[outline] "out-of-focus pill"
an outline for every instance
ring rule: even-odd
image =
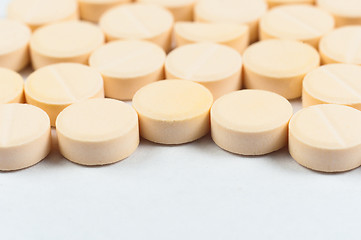
[[[357,0],[317,0],[317,4],[319,7],[324,9],[329,12],[334,16],[336,23],[336,27],[339,27],[349,25],[360,25],[361,23],[361,1]]]
[[[9,103],[23,103],[24,101],[24,83],[23,79],[19,74],[8,69],[2,68],[0,68],[0,104]]]

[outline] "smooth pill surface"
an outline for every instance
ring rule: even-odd
[[[22,77],[17,73],[8,69],[2,68],[0,68],[0,104],[9,103],[20,103],[24,102],[24,82]]]
[[[313,5],[315,2],[315,0],[267,0],[268,5],[270,8],[282,5],[291,4],[309,4]]]
[[[51,148],[51,131],[49,118],[45,112],[34,106],[26,104],[13,103],[11,104],[0,104],[0,171],[8,171],[17,170],[29,167],[39,162],[47,156]]]
[[[124,159],[132,154],[139,144],[139,133],[137,113],[132,107],[125,103],[117,100],[109,99],[89,99],[73,104],[62,111],[56,121],[56,129],[58,137],[59,147],[61,153],[64,157],[73,162],[84,165],[102,165],[114,163]]]
[[[197,83],[191,81],[179,80],[163,80],[148,85],[140,89],[135,95],[133,99],[133,106],[138,113],[140,124],[140,132],[141,136],[150,141],[163,144],[180,144],[190,142],[202,137],[208,133],[210,127],[209,112],[213,102],[212,95],[208,89]]]
[[[292,157],[300,164],[311,169],[324,172],[339,172],[353,169],[361,165],[361,112],[353,108],[346,106],[331,104],[322,104],[305,108],[294,115],[289,124],[289,150]]]
[[[284,98],[277,94],[271,92],[260,90],[242,90],[230,93],[218,99],[214,104],[211,111],[211,127],[212,137],[215,143],[220,147],[230,152],[245,155],[263,155],[278,150],[287,145],[288,123],[293,113],[292,105]]]
[[[324,9],[329,12],[334,16],[336,22],[336,26],[338,27],[348,25],[357,25],[361,24],[361,1],[357,0],[341,0],[343,1],[337,0],[317,0],[317,4],[320,8]]]

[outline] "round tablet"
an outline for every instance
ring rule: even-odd
[[[21,21],[27,24],[30,28],[34,30],[37,28],[47,24],[62,21],[70,20],[74,20],[78,19],[78,11],[77,0],[11,0],[8,6],[7,12],[9,18],[16,19]]]
[[[131,100],[136,91],[148,84],[164,78],[164,64],[166,56],[164,50],[157,45],[147,41],[129,40],[122,41],[113,41],[97,49],[91,56],[89,60],[89,65],[100,72],[102,74],[104,81],[105,96],[108,97],[123,100]]]
[[[258,37],[258,23],[261,16],[266,13],[267,9],[267,5],[264,0],[251,0],[253,1],[245,0],[199,0],[195,7],[195,21],[208,22],[230,23],[241,24],[248,24],[250,31],[250,41],[253,42],[257,41]]]
[[[106,12],[101,18],[99,23],[106,36],[108,41],[120,39],[125,39],[148,40],[162,47],[165,51],[169,51],[171,47],[172,32],[173,26],[173,16],[169,11],[159,6],[151,4],[143,4],[140,3],[136,4],[125,4],[114,8]]]
[[[294,115],[289,124],[289,150],[292,157],[300,164],[306,167],[317,171],[328,172],[338,172],[350,170],[361,166],[361,112],[353,108],[346,106],[331,104],[322,104],[305,108]]]
[[[334,30],[328,34],[323,37],[320,42],[319,49],[321,57],[322,64],[339,63],[361,64],[361,26],[346,26]]]
[[[84,65],[72,63],[61,63],[44,67],[30,74],[25,83],[25,95],[27,103],[40,107],[49,115],[51,121],[51,125],[55,127],[55,120],[59,113],[66,107],[76,102],[91,98],[103,98],[104,96],[103,81],[101,75],[96,70]]]
[[[312,6],[315,2],[315,0],[267,0],[268,5],[270,8],[282,5],[289,4],[312,4]]]
[[[140,126],[140,135],[144,138],[150,141],[163,144],[180,144],[190,142],[200,138],[208,133],[210,127],[209,112],[213,102],[212,94],[206,88],[199,84],[194,82],[181,80],[163,80],[148,85],[140,89],[135,95],[133,99],[133,107],[138,111]]]
[[[110,99],[90,99],[73,104],[62,111],[56,121],[56,128],[58,139],[60,152],[64,157],[73,162],[84,165],[102,165],[114,163],[124,159],[131,155],[135,151],[139,144],[139,136],[138,119],[136,111],[129,105],[121,101]]]
[[[273,38],[277,38],[294,40],[298,40],[307,43],[316,48],[318,47],[319,41],[322,36],[331,31],[334,27],[334,19],[329,13],[316,7],[309,5],[284,5],[272,9],[261,18],[260,23],[260,39],[263,40]]]
[[[361,1],[357,0],[341,0],[343,1],[337,0],[317,0],[317,5],[321,8],[322,8],[331,13],[334,17],[336,22],[336,26],[338,27],[348,25],[357,25],[361,24]]]
[[[240,54],[235,50],[226,46],[214,43],[197,43],[193,44],[189,44],[175,49],[167,56],[165,65],[166,75],[167,79],[179,79],[195,81],[203,85],[209,89],[213,95],[214,99],[216,99],[225,94],[241,88],[241,83],[242,59]]]
[[[9,103],[23,103],[24,101],[24,97],[23,84],[24,86],[23,78],[17,73],[8,69],[2,68],[0,68],[0,104]]]
[[[0,171],[8,171],[17,170],[29,167],[39,162],[47,156],[51,148],[51,131],[49,118],[46,113],[37,107],[25,104],[14,103],[10,104],[0,104]]]
[[[298,41],[274,39],[259,42],[249,47],[245,52],[243,56],[245,76],[244,81],[246,88],[268,90],[279,94],[288,99],[292,99],[300,97],[302,94],[302,81],[305,75],[319,66],[320,62],[320,58],[318,53],[314,48],[307,44]]]
[[[51,64],[63,62],[71,62],[87,64],[90,54],[104,43],[104,35],[99,27],[89,23],[80,21],[68,21],[49,25],[41,28],[36,31],[31,38],[30,43],[30,48],[32,63],[35,69]]]
[[[177,22],[174,28],[176,45],[181,46],[192,43],[205,42],[210,42],[222,44],[233,48],[237,51],[241,53],[246,49],[249,44],[249,26],[240,24],[214,23],[186,22]]]
[[[292,105],[284,98],[277,94],[271,92],[260,90],[242,90],[227,94],[215,101],[211,111],[211,131],[214,142],[220,147],[230,152],[245,155],[263,155],[278,150],[287,145],[288,123],[293,113]]]

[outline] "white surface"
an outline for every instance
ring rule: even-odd
[[[361,239],[359,227],[361,216],[361,169],[341,174],[322,174],[305,169],[293,161],[285,149],[263,157],[243,157],[225,152],[213,143],[209,135],[202,139],[190,144],[170,147],[158,145],[142,140],[140,147],[130,158],[113,165],[102,167],[85,167],[74,164],[62,158],[55,148],[50,156],[39,164],[26,170],[8,173],[0,173],[0,238],[5,240],[12,239],[141,239],[222,240],[245,239]],[[4,12],[6,1],[0,0],[0,16]]]

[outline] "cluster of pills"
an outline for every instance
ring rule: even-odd
[[[117,162],[131,155],[138,148],[140,136],[158,144],[181,144],[195,141],[210,132],[215,143],[224,150],[241,155],[264,155],[288,146],[291,156],[301,165],[317,171],[337,172],[350,170],[361,166],[361,0],[137,0],[13,0],[8,4],[7,19],[0,19],[0,170],[7,171],[25,168],[35,164],[45,158],[51,150],[51,127],[55,127],[61,154],[71,161],[85,165],[102,165]],[[302,97],[303,109],[295,114],[289,100]],[[34,70],[24,81],[19,72],[30,64]],[[131,105],[122,101],[132,100]]]

